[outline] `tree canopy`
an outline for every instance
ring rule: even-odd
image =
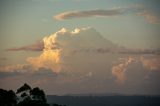
[[[25,83],[22,87],[18,88],[16,93],[18,94],[19,93],[29,90],[31,90],[31,87],[27,84]]]
[[[16,102],[16,97],[15,92],[11,90],[7,91],[7,90],[0,89],[0,106],[16,106],[17,100]]]
[[[33,90],[26,82],[24,85],[17,89],[16,94],[15,93],[15,92],[11,90],[7,91],[7,90],[0,89],[0,106],[50,106],[47,102],[45,92],[41,89],[38,87],[33,88]],[[61,106],[63,105],[53,104],[53,106]]]

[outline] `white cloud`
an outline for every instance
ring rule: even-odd
[[[76,28],[75,30],[71,31],[65,28],[63,28],[60,30],[49,36],[47,36],[43,38],[43,42],[38,43],[38,42],[32,45],[24,46],[24,47],[8,49],[10,51],[29,50],[33,51],[39,49],[37,50],[41,49],[42,52],[40,56],[34,57],[28,57],[27,60],[27,66],[26,64],[22,64],[5,67],[1,67],[2,72],[3,70],[8,71],[8,70],[15,71],[17,70],[22,71],[27,71],[27,70],[31,71],[35,71],[40,69],[41,68],[51,69],[53,72],[58,73],[62,72],[69,69],[66,68],[71,67],[75,67],[71,70],[74,70],[75,68],[80,70],[82,65],[86,67],[87,64],[84,62],[93,60],[96,61],[101,61],[98,57],[94,59],[90,59],[91,57],[87,55],[91,53],[87,52],[89,50],[95,50],[98,48],[116,48],[116,45],[112,43],[112,42],[108,40],[103,38],[100,33],[98,33],[95,29],[88,27],[86,28]],[[84,53],[88,54],[86,55],[85,56],[84,54],[83,59],[79,56],[83,54]],[[79,53],[78,54],[74,54],[75,51]],[[83,52],[78,52],[81,51]],[[83,61],[84,63],[81,62]]]
[[[77,59],[72,61],[72,57],[73,58],[71,55],[75,50],[81,50],[88,49],[101,48],[99,47],[106,48],[115,48],[116,46],[111,42],[103,38],[95,29],[91,28],[84,28],[80,29],[76,28],[74,31],[70,31],[64,28],[62,28],[62,29],[51,35],[47,37],[44,37],[43,41],[44,43],[44,47],[43,52],[40,56],[36,57],[29,57],[27,60],[33,67],[38,68],[43,67],[52,69],[53,71],[58,73],[62,71],[62,70],[66,70],[63,68],[65,67],[65,63],[67,63],[71,62],[71,64],[74,63],[73,61],[80,61]],[[69,61],[67,61],[67,59],[71,60]],[[80,57],[76,57],[74,58],[79,58]],[[67,57],[71,57],[69,58]]]
[[[94,29],[92,28],[76,28],[75,30],[71,31],[65,28],[62,28],[62,29],[50,35],[43,38],[43,48],[42,52],[39,56],[35,57],[28,57],[27,60],[28,64],[23,64],[1,67],[0,68],[0,72],[9,72],[28,73],[32,73],[39,72],[43,69],[52,71],[53,73],[66,75],[70,74],[77,78],[75,79],[80,79],[80,80],[87,77],[90,78],[94,75],[95,76],[101,78],[102,76],[109,77],[115,76],[117,80],[115,80],[119,83],[124,83],[127,78],[126,71],[128,71],[128,66],[130,66],[134,61],[138,61],[143,63],[143,66],[149,70],[153,70],[154,69],[158,70],[160,69],[159,64],[158,65],[159,60],[152,60],[152,58],[148,59],[145,57],[140,59],[136,58],[130,58],[133,56],[135,56],[139,57],[145,54],[146,55],[153,55],[158,56],[160,51],[152,50],[151,50],[128,49],[124,47],[120,47],[116,45],[110,41],[106,39],[99,33]],[[121,57],[125,59],[121,59],[120,62],[112,67],[112,62],[118,60],[116,59]],[[130,57],[128,59],[128,55],[132,56]],[[28,47],[30,46],[25,46]],[[152,69],[151,67],[152,64]]]

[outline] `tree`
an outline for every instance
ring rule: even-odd
[[[36,87],[32,89],[29,85],[25,83],[24,85],[17,89],[16,94],[15,93],[15,92],[11,90],[7,91],[7,90],[0,89],[0,106],[50,106],[47,102],[45,92],[41,89],[38,87]],[[67,105],[63,105],[53,104],[53,106],[65,106]]]
[[[49,106],[49,104],[47,104],[46,100],[46,96],[44,92],[44,91],[37,87],[36,87],[32,89],[29,85],[25,83],[22,87],[18,88],[16,93],[19,94],[20,94],[21,99],[20,100],[18,104],[16,105],[19,106]]]
[[[30,94],[34,100],[41,100],[42,102],[46,102],[45,94],[43,90],[40,90],[37,86],[35,89],[34,87],[31,91],[30,89]]]
[[[14,91],[10,90],[9,91],[1,89],[0,90],[0,106],[16,106],[16,102],[17,104],[16,99],[17,98]]]
[[[31,87],[27,84],[25,83],[22,87],[18,88],[16,93],[19,94],[17,93],[25,92],[31,90]]]
[[[25,83],[24,85],[17,89],[17,90],[16,94],[20,94],[21,99],[20,97],[19,100],[18,102],[24,101],[28,101],[31,100],[29,92],[30,92],[31,88],[28,84]]]

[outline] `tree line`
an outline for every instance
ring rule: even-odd
[[[24,85],[17,89],[16,93],[12,90],[8,90],[0,89],[0,106],[67,106],[65,105],[53,104],[51,105],[47,103],[47,101],[46,96],[44,91],[38,87],[32,88],[27,84],[25,83]]]

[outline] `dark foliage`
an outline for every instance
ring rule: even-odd
[[[16,94],[20,93],[24,91],[31,90],[31,87],[27,84],[25,83],[22,87],[18,88],[16,93],[18,93]]]
[[[34,87],[31,91],[30,89],[30,95],[31,95],[33,99],[37,100],[41,100],[42,102],[46,102],[46,99],[44,91],[39,89],[37,86],[35,89]]]
[[[54,104],[51,106],[67,106],[65,105],[64,105]]]
[[[7,90],[0,89],[0,106],[16,106],[17,100],[16,102],[16,97],[15,93],[11,90],[7,91]]]
[[[16,106],[50,106],[50,105],[46,103],[39,100],[28,100],[30,101],[25,100],[22,102],[18,103],[18,105]]]
[[[21,94],[21,96],[22,98],[27,96],[27,94],[25,92]]]
[[[0,106],[51,106],[51,105],[48,104],[46,98],[46,96],[43,90],[37,87],[36,87],[32,89],[29,85],[25,83],[22,87],[18,88],[16,94],[15,93],[15,92],[11,90],[7,91],[7,90],[0,89]],[[53,104],[52,106],[65,106],[67,105],[63,105]],[[21,94],[18,96],[16,95]]]
[[[17,93],[21,93],[21,97],[22,101],[21,101],[16,105],[19,106],[49,106],[49,104],[47,104],[46,100],[46,96],[44,92],[44,91],[37,87],[36,87],[32,89],[29,85],[25,83],[24,85],[17,90]]]

